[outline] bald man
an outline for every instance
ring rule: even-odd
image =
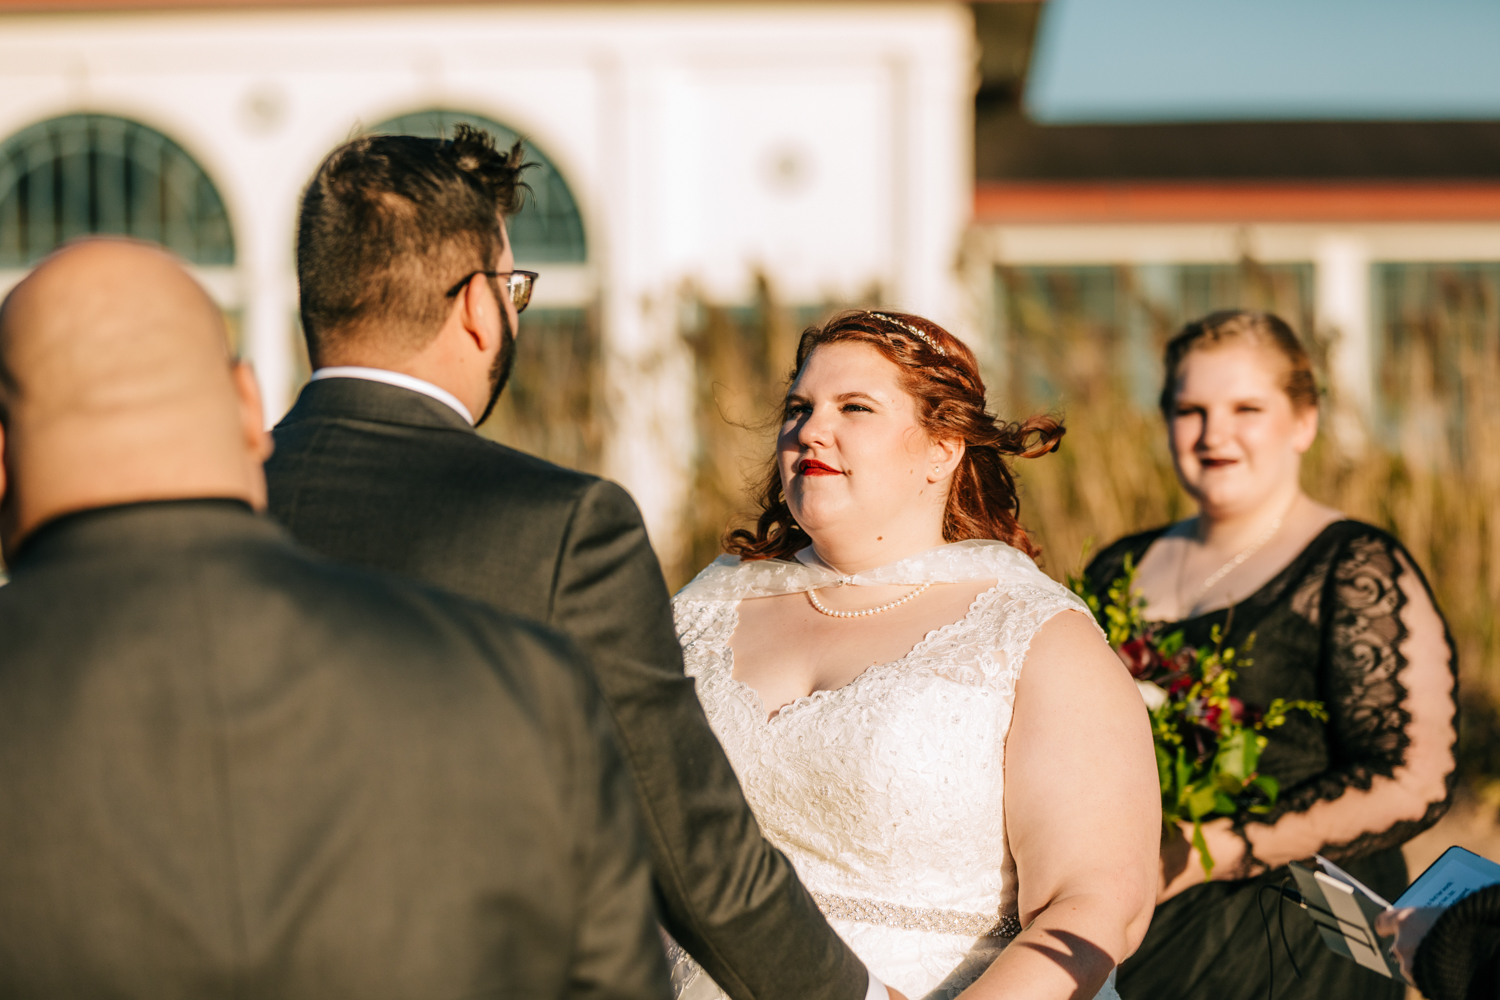
[[[0,306],[0,539],[13,579],[0,593],[0,990],[5,998],[272,998],[298,1000],[499,997],[663,1000],[668,989],[632,792],[586,672],[565,639],[467,600],[320,561],[253,512],[266,502],[260,464],[269,450],[253,377],[227,357],[220,315],[175,261],[142,243],[94,239],[63,250],[42,263]]]

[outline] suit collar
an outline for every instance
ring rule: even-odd
[[[457,413],[471,426],[474,422],[473,414],[456,396],[439,386],[427,381],[401,372],[361,366],[331,366],[318,369],[311,374],[310,382],[331,378],[355,378],[402,387],[421,393],[442,402]]]
[[[341,418],[418,427],[457,430],[473,434],[475,429],[450,407],[425,394],[395,385],[355,378],[327,378],[307,383],[302,390],[295,405],[278,424],[278,428],[307,420]]]
[[[31,567],[76,554],[90,554],[104,550],[141,549],[159,553],[177,550],[203,543],[238,538],[291,544],[283,529],[256,513],[242,500],[227,498],[196,498],[190,499],[136,502],[89,509],[62,515],[41,525],[25,539],[8,566],[13,575],[23,574]]]

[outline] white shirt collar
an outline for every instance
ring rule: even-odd
[[[402,373],[376,368],[357,366],[333,366],[317,369],[311,376],[310,381],[332,378],[353,378],[379,382],[403,388],[429,396],[454,410],[470,425],[474,426],[474,417],[468,408],[453,394],[427,381]]]

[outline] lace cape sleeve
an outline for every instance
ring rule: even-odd
[[[1321,626],[1320,686],[1327,711],[1330,768],[1283,790],[1271,814],[1247,817],[1250,822],[1275,824],[1289,815],[1321,810],[1318,825],[1332,835],[1320,852],[1336,860],[1347,860],[1399,845],[1436,822],[1448,808],[1454,787],[1454,746],[1456,739],[1456,651],[1421,570],[1396,539],[1377,529],[1362,525],[1339,546],[1322,581],[1315,611]]]

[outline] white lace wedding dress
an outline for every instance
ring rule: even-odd
[[[1044,575],[1026,555],[1000,542],[970,541],[946,545],[867,573],[844,579],[805,549],[798,562],[717,559],[674,598],[674,612],[688,672],[766,836],[787,855],[833,926],[880,980],[912,999],[955,997],[990,965],[1019,930],[1015,865],[1009,853],[1003,810],[1005,740],[1011,722],[1016,680],[1034,633],[1053,615],[1067,609],[1087,610],[1074,595]],[[842,580],[855,585],[996,580],[996,586],[977,597],[964,619],[933,631],[899,660],[871,667],[844,687],[798,699],[769,720],[757,692],[733,678],[731,641],[741,599],[834,586]],[[724,995],[702,970],[669,940],[675,992],[683,1000],[711,1000]],[[1098,997],[1117,999],[1111,980]]]

